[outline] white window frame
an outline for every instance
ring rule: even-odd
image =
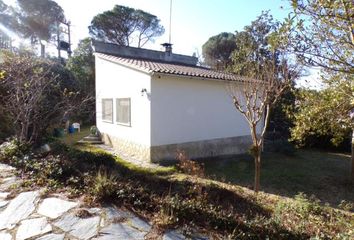
[[[116,106],[115,107],[116,113],[116,117],[115,119],[117,124],[125,126],[127,126],[131,127],[131,98],[116,98],[116,103],[115,101]],[[118,115],[120,111],[119,111],[118,107],[120,106],[119,101],[123,101],[121,100],[125,101],[129,100],[129,110],[128,108],[129,117],[128,122],[120,122],[118,119],[119,115]]]
[[[114,113],[114,109],[113,98],[103,98],[102,101],[102,105],[101,103],[102,109],[102,121],[105,122],[109,123],[113,123]],[[104,104],[106,103],[103,103],[108,101],[111,102],[112,109],[111,113],[111,117],[109,119],[105,119],[106,115],[107,115],[104,111],[105,107],[104,109]]]

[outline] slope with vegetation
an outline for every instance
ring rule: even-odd
[[[176,227],[182,227],[185,233],[192,233],[196,228],[215,238],[248,239],[305,239],[316,236],[321,238],[342,239],[353,237],[354,215],[348,211],[335,209],[328,206],[323,206],[319,202],[301,194],[292,199],[264,193],[255,194],[246,188],[238,186],[205,179],[202,168],[194,162],[189,160],[183,154],[179,157],[181,161],[177,167],[178,171],[169,168],[162,170],[151,170],[129,165],[125,161],[106,153],[101,150],[86,146],[69,147],[56,142],[52,143],[53,148],[52,152],[31,154],[25,145],[15,142],[3,144],[1,150],[1,161],[17,167],[26,177],[22,187],[32,188],[39,185],[48,187],[48,191],[69,191],[73,197],[84,195],[87,204],[101,204],[109,202],[128,208],[152,221],[156,230],[160,232],[167,228]]]

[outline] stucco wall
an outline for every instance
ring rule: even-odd
[[[225,82],[221,81],[203,80],[194,78],[174,77],[161,75],[161,76],[154,75],[152,81],[151,110],[151,145],[156,146],[216,139],[227,138],[250,135],[249,128],[246,122],[241,114],[237,112],[233,105],[232,100],[226,90]]]
[[[191,158],[241,153],[246,151],[250,145],[249,128],[247,123],[243,116],[235,110],[231,98],[226,90],[226,85],[224,81],[204,80],[196,78],[169,76],[158,74],[152,76],[106,60],[96,57],[96,92],[97,124],[98,128],[103,134],[103,140],[107,143],[122,151],[148,161],[153,160],[173,159],[177,150],[185,150]],[[120,125],[116,121],[116,98],[131,98],[131,126]],[[102,121],[102,98],[113,98],[114,120],[112,124]],[[144,88],[148,91],[142,96],[141,92]]]
[[[100,58],[96,56],[96,95],[97,127],[102,133],[106,133],[118,139],[124,139],[125,142],[136,143],[140,146],[150,146],[151,142],[150,133],[150,100],[147,94],[141,95],[141,89],[146,88],[149,93],[151,90],[151,79],[150,75],[127,68]],[[131,98],[131,126],[119,125],[116,121],[116,98]],[[102,121],[102,98],[113,98],[113,123],[109,123]]]
[[[189,158],[194,159],[217,156],[230,155],[240,154],[247,152],[252,142],[251,137],[249,136],[237,136],[239,137],[222,138],[216,139],[174,144],[155,146],[151,146],[150,157],[152,162],[158,162],[164,160],[175,160],[177,151],[183,151],[187,154]]]

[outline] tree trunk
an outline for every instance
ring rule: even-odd
[[[257,146],[256,152],[254,157],[255,161],[255,176],[254,187],[254,191],[257,192],[260,190],[260,179],[261,161],[261,150],[259,146]]]
[[[354,183],[354,129],[352,133],[351,152],[351,179]]]
[[[41,57],[44,58],[45,56],[45,45],[41,43],[40,42],[41,50]]]

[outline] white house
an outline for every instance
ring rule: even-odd
[[[94,42],[96,65],[96,98],[97,126],[102,135],[103,141],[122,151],[148,161],[155,161],[175,159],[176,150],[184,150],[190,158],[195,158],[243,153],[248,149],[251,143],[249,128],[246,121],[235,108],[225,86],[228,81],[237,81],[234,75],[219,72],[197,66],[197,58],[172,53],[171,45],[165,43],[166,51],[164,52],[121,46],[99,42]]]

